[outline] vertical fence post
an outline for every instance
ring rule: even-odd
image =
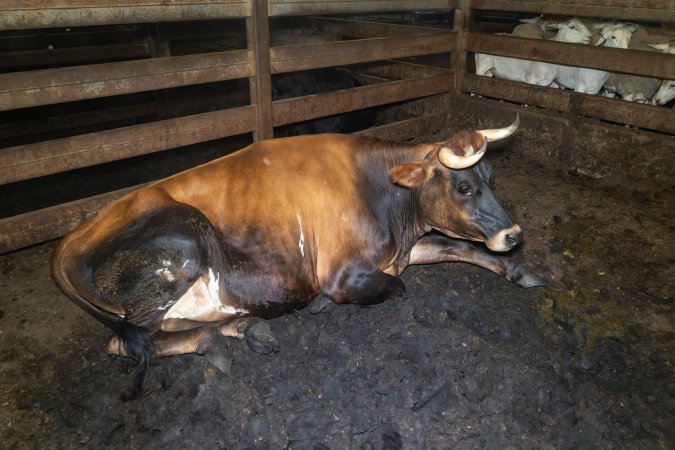
[[[453,95],[457,96],[460,91],[462,79],[466,70],[466,60],[467,56],[466,47],[467,35],[468,29],[471,23],[471,17],[470,0],[460,0],[458,7],[454,12],[454,24],[453,31],[457,32],[457,51],[453,66],[455,73],[455,78],[453,91]]]
[[[257,130],[253,133],[256,141],[273,137],[272,104],[270,51],[270,41],[268,9],[268,0],[252,0],[252,17],[246,18],[248,50],[254,50],[255,76],[250,78],[251,103],[256,107],[257,115]]]

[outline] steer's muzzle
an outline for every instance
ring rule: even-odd
[[[511,227],[500,231],[491,237],[490,239],[485,242],[488,248],[493,251],[502,252],[510,250],[522,242],[522,232],[518,224]]]

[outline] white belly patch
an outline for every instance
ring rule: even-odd
[[[213,274],[213,270],[209,269],[208,276],[200,277],[169,310],[164,317],[161,328],[165,331],[176,331],[182,329],[193,328],[194,326],[187,327],[180,324],[185,321],[194,322],[215,322],[248,314],[247,310],[223,304],[220,293],[218,276]]]

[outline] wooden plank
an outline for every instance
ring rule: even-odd
[[[630,102],[598,96],[593,96],[574,93],[573,95],[583,96],[581,100],[575,103],[579,106],[572,111],[586,117],[590,117],[612,122],[671,134],[675,136],[675,109]]]
[[[570,102],[570,91],[539,86],[472,74],[465,74],[461,83],[461,91],[494,98],[501,99],[528,105],[551,109],[558,111],[568,111]]]
[[[274,126],[278,126],[370,107],[423,97],[449,91],[454,77],[450,74],[444,74],[423,78],[397,81],[361,87],[275,101],[273,105]]]
[[[458,33],[457,42],[457,46],[459,50],[452,55],[452,66],[455,72],[455,78],[453,91],[456,95],[460,89],[461,80],[466,72],[467,46],[468,30],[472,22],[472,12],[468,5],[470,0],[461,0],[461,9],[455,11],[454,19],[453,30]]]
[[[121,24],[163,22],[172,21],[205,20],[245,17],[251,16],[251,0],[245,0],[154,0],[145,0],[141,3],[137,0],[70,0],[66,2],[59,0],[26,1],[22,0],[4,0],[0,5],[0,30],[9,30],[39,28],[68,27]]]
[[[145,58],[149,56],[149,46],[147,42],[137,42],[139,43],[100,45],[95,45],[86,47],[64,48],[46,49],[3,53],[3,57],[0,60],[0,68],[4,72],[14,71],[37,66],[44,67],[55,65],[60,65],[82,63],[93,63],[97,61],[108,61]]]
[[[247,31],[249,47],[255,54],[255,76],[249,80],[250,85],[251,101],[256,107],[256,115],[257,121],[254,133],[254,140],[273,138],[271,70],[270,61],[270,39],[269,22],[267,14],[268,9],[267,0],[254,0],[254,16],[247,20]]]
[[[288,16],[332,14],[387,12],[394,12],[427,9],[434,9],[443,10],[456,7],[458,0],[364,0],[325,0],[321,1],[311,0],[269,0],[269,16]]]
[[[272,73],[280,73],[343,65],[445,52],[450,52],[456,50],[456,34],[448,32],[441,34],[430,34],[396,37],[390,37],[312,44],[304,46],[271,47],[271,57]]]
[[[388,81],[393,80],[399,80],[412,78],[427,77],[434,75],[453,73],[452,71],[443,68],[400,61],[382,61],[358,64],[350,66],[350,68],[361,74],[383,79]]]
[[[102,124],[128,121],[157,115],[158,107],[155,103],[141,103],[132,105],[107,108],[91,111],[60,114],[53,117],[33,117],[27,120],[0,124],[0,136],[3,146],[18,145],[6,141],[19,138],[29,137],[33,140],[38,135],[47,133],[57,133],[78,128],[97,126]]]
[[[522,12],[557,15],[570,15],[585,17],[609,17],[622,20],[668,22],[675,22],[675,3],[671,0],[584,0],[580,1],[570,0],[558,0],[554,2],[539,0],[524,1],[504,0],[471,0],[470,5],[471,9]]]
[[[646,105],[603,97],[577,93],[572,91],[549,88],[471,74],[467,74],[462,80],[462,91],[479,95],[558,111],[571,113],[625,125],[667,133],[675,134],[675,110],[658,106]]]
[[[421,135],[437,131],[443,127],[447,114],[445,113],[437,113],[413,118],[400,121],[371,128],[354,133],[360,135],[395,141],[402,141],[412,139]]]
[[[554,41],[523,38],[503,35],[497,35],[469,32],[467,42],[467,51],[513,57],[569,65],[573,62],[575,66],[667,79],[675,79],[675,58],[671,55],[665,53],[602,47],[580,44],[565,43]]]
[[[38,243],[64,236],[74,228],[95,216],[100,209],[112,201],[145,185],[143,184],[76,201],[6,218],[0,220],[0,254],[5,253]]]
[[[248,77],[254,75],[253,60],[253,50],[236,50],[223,52],[139,60],[13,73],[0,74],[0,110],[7,110],[101,97],[169,88],[188,85]]]
[[[337,34],[343,36],[354,37],[363,39],[381,37],[398,36],[433,33],[447,33],[448,30],[425,27],[400,25],[354,20],[339,19],[320,17],[309,17],[304,20],[306,25],[325,33]]]
[[[0,151],[0,184],[4,184],[131,157],[253,131],[255,127],[255,108],[251,106],[241,107],[143,124],[94,133],[7,148]]]

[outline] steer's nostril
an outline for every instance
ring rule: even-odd
[[[518,232],[520,233],[510,233],[506,234],[505,239],[506,242],[509,247],[514,247],[520,243],[522,239],[522,233]]]

